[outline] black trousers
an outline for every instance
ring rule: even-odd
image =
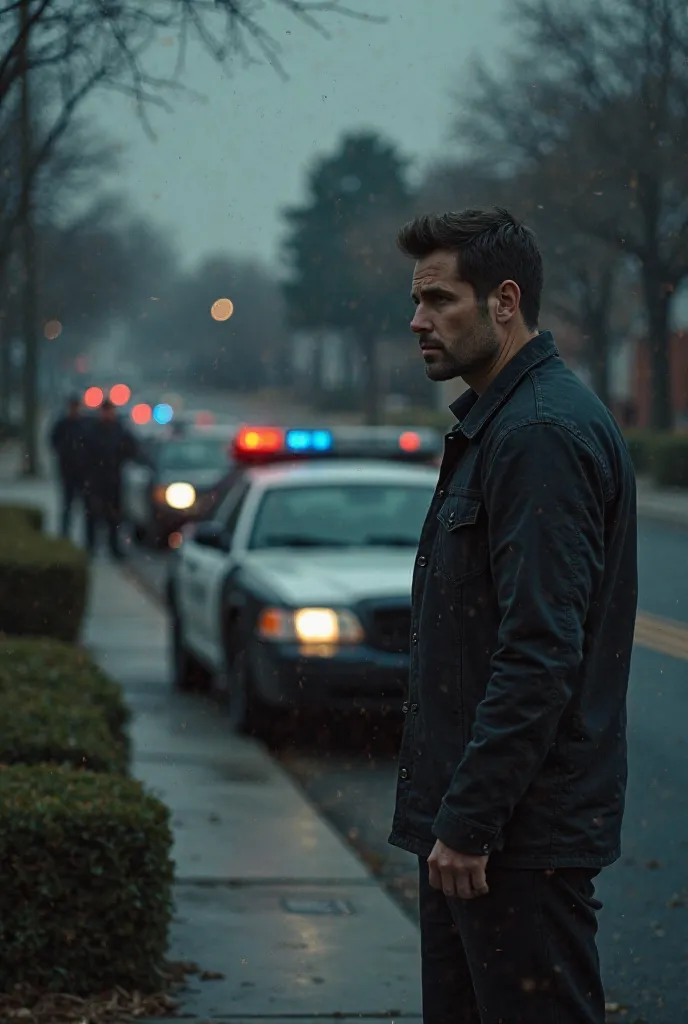
[[[119,492],[100,492],[88,487],[85,496],[85,511],[86,545],[87,549],[91,554],[95,551],[101,526],[107,526],[108,544],[111,553],[114,557],[121,558],[121,551],[119,541],[119,529],[121,522]]]
[[[61,478],[62,512],[61,519],[61,532],[64,537],[69,537],[72,511],[76,500],[81,497],[81,484],[78,479],[68,474],[62,473]]]
[[[596,943],[597,923],[596,914],[602,904],[595,899],[593,879],[600,872],[582,869],[562,869],[552,872],[487,867],[489,894],[469,901],[450,898],[429,886],[427,861],[420,859],[420,903],[423,1015],[423,1024],[605,1024],[605,1008]]]

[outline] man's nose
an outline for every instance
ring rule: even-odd
[[[410,325],[412,331],[417,334],[427,333],[432,329],[432,325],[422,307],[418,305]]]

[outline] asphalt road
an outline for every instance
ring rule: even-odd
[[[601,916],[600,949],[609,1000],[629,1009],[619,1020],[657,1024],[680,1024],[688,1019],[688,577],[688,532],[643,522],[639,533],[641,622],[633,662],[629,701],[630,774],[622,860],[599,876],[598,893],[605,906]],[[412,857],[386,845],[396,784],[396,737],[375,735],[362,730],[353,734],[321,737],[307,747],[283,749],[275,753],[332,823],[360,852],[411,915],[415,913],[415,863]],[[132,549],[130,567],[153,593],[160,594],[165,575],[165,556]],[[682,625],[666,627],[665,618]]]

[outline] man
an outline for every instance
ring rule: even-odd
[[[139,447],[134,437],[117,418],[116,408],[111,401],[105,400],[100,407],[98,419],[93,423],[88,433],[86,446],[87,464],[85,487],[86,521],[86,547],[92,555],[95,551],[98,531],[101,524],[107,525],[109,548],[113,557],[119,560],[122,556],[118,533],[121,520],[121,496],[122,470],[125,462],[140,459]]]
[[[626,699],[637,595],[635,476],[622,436],[609,411],[561,361],[551,334],[537,329],[543,276],[541,258],[533,233],[502,209],[422,216],[400,230],[399,247],[416,261],[411,294],[417,308],[411,326],[418,337],[428,377],[436,382],[462,377],[469,389],[451,406],[458,423],[446,439],[438,486],[421,534],[413,581],[410,694],[400,755],[396,811],[390,842],[419,856],[424,1024],[603,1024],[605,1014],[596,943],[595,875],[618,858],[626,779]]]
[[[61,531],[63,536],[69,536],[70,531],[72,511],[76,500],[82,496],[83,490],[85,461],[84,440],[84,419],[81,413],[81,402],[76,396],[70,396],[67,402],[66,413],[56,421],[50,435],[50,444],[57,458],[62,494],[62,506]]]

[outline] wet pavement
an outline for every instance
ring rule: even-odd
[[[184,1019],[203,1021],[246,1018],[385,1017],[420,1019],[419,944],[417,929],[381,887],[373,875],[264,748],[253,741],[233,734],[215,701],[174,693],[170,689],[166,622],[162,609],[126,574],[103,558],[93,563],[88,615],[83,641],[103,667],[121,683],[134,714],[132,728],[133,774],[170,807],[176,869],[175,910],[169,955],[174,962],[200,966],[179,995]]]

